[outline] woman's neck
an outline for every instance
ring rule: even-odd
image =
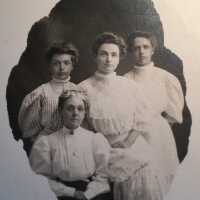
[[[95,74],[97,77],[103,78],[107,78],[114,77],[116,74],[116,72],[107,73],[107,74],[100,72],[101,71],[96,71]]]
[[[139,65],[135,64],[134,67],[136,69],[144,69],[145,68],[154,66],[154,64],[155,63],[151,62],[145,65]]]
[[[94,75],[97,80],[102,82],[103,84],[103,82],[106,83],[110,82],[112,80],[116,77],[116,72],[113,72],[108,74],[104,74],[98,71],[96,71]]]
[[[60,84],[58,83],[66,83],[70,81],[70,76],[67,77],[67,78],[63,80],[54,78],[53,76],[52,81],[52,82]]]

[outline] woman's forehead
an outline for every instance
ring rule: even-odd
[[[68,97],[64,103],[66,105],[84,105],[84,103],[83,99],[80,95],[76,94],[78,95],[73,95],[69,97]]]
[[[52,60],[61,60],[59,61],[67,60],[71,60],[72,56],[72,55],[66,53],[62,53],[60,54],[55,54],[52,56]]]
[[[111,43],[103,43],[99,48],[98,50],[101,51],[109,51],[107,52],[113,51],[117,51],[118,53],[119,49],[119,48],[117,44]]]
[[[134,44],[141,44],[145,43],[146,45],[146,43],[151,44],[151,40],[148,38],[143,36],[139,36],[134,39]]]

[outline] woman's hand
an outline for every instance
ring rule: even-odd
[[[77,190],[76,190],[74,194],[74,198],[81,200],[87,200],[87,199],[84,194],[84,192]]]

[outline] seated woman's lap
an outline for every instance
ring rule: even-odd
[[[91,199],[92,200],[113,200],[112,195],[112,193],[108,192],[110,193],[101,194]],[[57,197],[58,200],[78,200],[76,198],[64,196],[60,196],[62,197]]]

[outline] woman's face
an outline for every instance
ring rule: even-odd
[[[97,71],[98,71],[103,74],[109,74],[114,72],[117,67],[119,63],[120,55],[119,47],[115,44],[111,43],[104,43],[99,47],[96,58],[97,67]]]
[[[78,96],[74,96],[68,99],[68,100],[64,102],[64,104],[62,112],[62,117],[65,128],[66,126],[69,129],[74,129],[78,128],[81,124],[85,116],[85,106],[83,100]]]
[[[54,54],[52,58],[50,64],[50,66],[52,77],[60,80],[64,80],[68,78],[70,74],[73,69],[72,59],[72,55],[66,54]]]
[[[152,60],[152,56],[154,52],[153,46],[152,45],[149,39],[142,37],[136,37],[132,45],[132,51],[134,59],[136,65],[143,66],[148,65]]]

